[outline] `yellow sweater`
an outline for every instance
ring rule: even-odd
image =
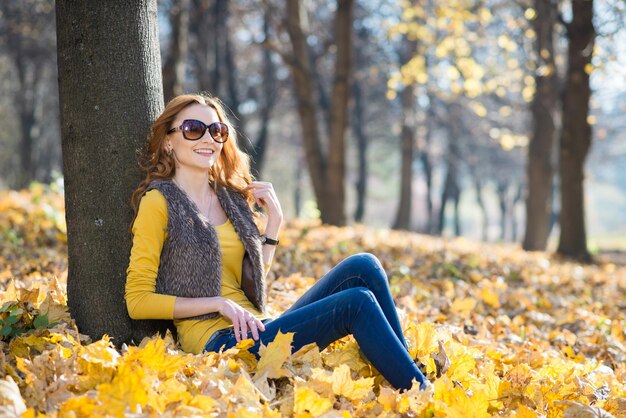
[[[162,248],[167,236],[168,215],[166,198],[157,190],[153,189],[147,192],[140,202],[137,216],[133,225],[133,241],[127,275],[125,298],[130,317],[134,319],[173,319],[175,301],[176,297],[155,293],[156,281]],[[241,288],[241,272],[244,249],[231,222],[227,220],[224,224],[215,227],[222,253],[222,296],[235,302],[261,319],[266,319],[247,298]],[[174,323],[177,329],[179,341],[184,351],[195,353],[201,353],[207,341],[214,332],[232,326],[232,322],[221,315],[219,318],[203,320],[174,319]]]

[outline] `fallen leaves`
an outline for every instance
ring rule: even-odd
[[[180,416],[308,416],[561,417],[626,417],[626,304],[626,268],[610,264],[585,266],[552,259],[546,253],[524,253],[514,246],[478,244],[462,240],[449,241],[426,236],[354,226],[347,228],[324,227],[296,220],[287,225],[270,276],[270,312],[281,313],[332,266],[350,254],[369,250],[379,257],[390,278],[390,285],[397,304],[410,355],[421,363],[435,390],[420,391],[417,383],[403,394],[391,387],[365,359],[352,336],[336,342],[321,352],[312,344],[291,355],[292,334],[281,334],[271,343],[259,350],[260,360],[247,351],[249,340],[221,353],[192,355],[181,352],[171,337],[146,339],[139,345],[116,350],[107,337],[92,342],[80,335],[68,313],[65,299],[66,261],[62,198],[46,188],[36,187],[29,191],[0,195],[0,300],[2,325],[11,327],[0,340],[0,415],[5,416]]]

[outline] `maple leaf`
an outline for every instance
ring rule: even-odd
[[[257,365],[257,374],[263,375],[264,374],[269,378],[278,378],[291,375],[291,372],[287,369],[283,368],[283,366],[291,356],[291,345],[294,333],[290,332],[285,334],[279,331],[273,341],[269,343],[260,357],[260,359]]]
[[[374,378],[361,378],[357,380],[352,379],[350,370],[347,365],[340,365],[330,373],[322,369],[312,369],[312,379],[329,385],[332,391],[336,395],[341,395],[351,400],[361,400],[371,395],[373,386]]]
[[[294,392],[294,412],[301,414],[308,412],[314,416],[322,415],[332,408],[332,403],[329,399],[320,396],[320,395],[310,388],[296,385]]]
[[[7,376],[2,380],[0,380],[0,416],[21,416],[27,409],[18,386],[12,378],[11,376]]]
[[[465,418],[470,410],[473,418],[489,417],[488,409],[489,407],[489,400],[484,392],[478,391],[471,393],[466,392],[460,385],[455,384],[446,376],[444,376],[435,382],[434,395],[435,402],[434,407],[435,416],[444,416],[454,418]]]
[[[563,413],[564,418],[615,418],[615,416],[605,410],[601,408],[596,407],[583,404],[573,401],[557,401],[555,404],[567,406]]]

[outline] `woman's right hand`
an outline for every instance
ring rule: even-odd
[[[221,297],[219,305],[219,313],[232,321],[237,342],[247,339],[248,330],[252,333],[253,339],[258,342],[259,339],[259,331],[263,332],[265,329],[264,324],[251,313],[236,303],[229,299]]]

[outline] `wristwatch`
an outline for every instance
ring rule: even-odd
[[[273,245],[275,246],[279,244],[279,240],[277,239],[273,239],[269,238],[265,235],[262,235],[261,238],[261,242],[262,244]]]

